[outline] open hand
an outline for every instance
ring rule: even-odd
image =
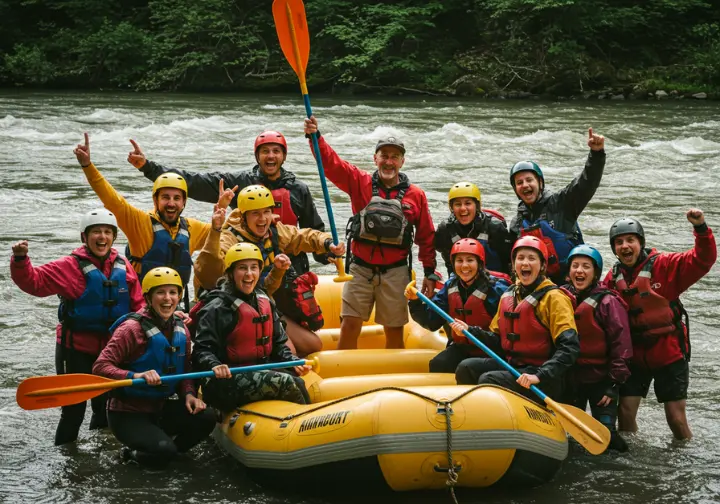
[[[133,147],[133,150],[129,152],[127,160],[128,162],[138,169],[142,169],[147,161],[146,157],[142,151],[137,143],[132,139],[129,140]]]
[[[604,144],[605,138],[601,135],[597,135],[593,133],[593,129],[589,127],[588,131],[589,137],[588,142],[588,146],[591,150],[595,151],[599,151],[604,150]]]
[[[13,255],[19,257],[23,257],[27,255],[29,249],[29,245],[27,240],[22,240],[12,245],[12,249]]]
[[[687,219],[693,226],[697,226],[701,225],[705,223],[704,212],[701,210],[696,208],[692,208],[687,211],[686,215]]]
[[[84,145],[79,143],[73,152],[76,156],[79,163],[83,168],[88,166],[91,164],[90,155],[90,147],[89,136],[86,131],[84,134]]]

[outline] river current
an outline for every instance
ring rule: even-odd
[[[20,291],[9,278],[10,245],[28,238],[33,264],[40,265],[65,255],[79,244],[79,216],[100,205],[71,152],[86,131],[90,133],[92,160],[112,184],[134,205],[149,209],[151,183],[125,161],[133,137],[150,159],[167,165],[197,171],[236,171],[253,167],[252,145],[255,135],[264,129],[278,129],[288,137],[289,153],[285,166],[309,184],[323,219],[326,214],[316,167],[301,129],[304,111],[299,95],[169,95],[2,92],[0,96],[0,140],[5,152],[0,161],[0,501],[109,503],[152,502],[194,503],[199,502],[283,503],[363,501],[361,489],[348,489],[348,497],[325,500],[301,496],[278,481],[276,489],[259,488],[246,479],[240,466],[208,440],[167,471],[146,471],[119,463],[119,446],[109,432],[88,431],[85,422],[76,446],[56,448],[52,442],[59,410],[22,411],[15,402],[15,388],[27,376],[55,374],[53,356],[57,298],[34,298]],[[484,207],[498,209],[510,220],[518,203],[507,178],[512,163],[531,158],[542,166],[549,189],[560,189],[581,171],[587,154],[587,128],[606,136],[607,163],[602,184],[579,220],[587,242],[600,248],[607,268],[614,262],[606,236],[611,222],[626,215],[642,220],[649,245],[664,251],[682,251],[693,247],[692,228],[683,215],[690,206],[704,209],[709,227],[720,229],[720,213],[715,206],[720,184],[720,107],[717,103],[679,102],[612,102],[460,101],[448,99],[365,99],[315,96],[312,101],[322,134],[343,158],[370,171],[376,139],[390,133],[404,140],[407,150],[404,172],[427,193],[435,224],[448,215],[446,195],[451,184],[468,179],[481,187]],[[695,437],[689,442],[674,442],[652,390],[639,411],[639,433],[628,437],[630,453],[592,457],[575,448],[554,481],[531,491],[504,493],[458,491],[459,502],[588,503],[672,502],[705,503],[720,502],[720,372],[719,318],[720,267],[716,267],[682,297],[691,318],[692,357],[687,415]],[[329,184],[340,236],[351,213],[348,197]],[[452,502],[441,492],[410,496],[394,495],[379,503]],[[189,201],[185,215],[208,220],[212,205]],[[122,233],[115,247],[122,251],[126,242]]]

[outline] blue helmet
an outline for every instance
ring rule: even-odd
[[[534,173],[539,179],[542,185],[541,189],[544,188],[544,176],[538,164],[533,161],[522,161],[514,164],[511,169],[510,174],[510,182],[512,187],[515,188],[514,177],[517,173],[524,171],[530,171]]]
[[[569,254],[567,260],[569,264],[574,256],[586,256],[590,258],[598,269],[602,272],[603,268],[603,260],[601,255],[598,250],[591,246],[584,244],[575,247],[571,250]]]

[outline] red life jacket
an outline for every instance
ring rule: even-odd
[[[507,357],[508,362],[516,366],[530,365],[539,366],[548,360],[554,351],[554,346],[551,333],[539,320],[536,313],[536,307],[547,292],[559,288],[555,285],[549,285],[532,293],[516,304],[515,294],[516,288],[513,284],[502,296],[500,301],[498,323],[502,347]]]
[[[649,255],[632,285],[628,286],[623,274],[620,269],[619,264],[614,267],[612,273],[614,283],[616,288],[629,306],[629,319],[632,338],[634,343],[654,344],[659,338],[670,336],[679,336],[682,343],[686,343],[684,331],[682,327],[682,308],[679,302],[671,302],[654,291],[651,286],[652,268],[659,253],[655,251]],[[681,344],[681,348],[686,348],[686,344]]]
[[[606,366],[609,361],[609,352],[605,330],[599,325],[595,315],[595,310],[605,295],[612,294],[609,290],[600,288],[595,290],[575,308],[575,318],[580,344],[580,353],[576,363],[581,366]]]
[[[273,315],[270,300],[266,295],[257,293],[257,298],[259,310],[257,311],[249,304],[236,297],[232,304],[233,308],[237,310],[238,320],[235,327],[226,339],[226,352],[228,364],[241,366],[260,363],[268,361],[272,350],[273,322]]]
[[[273,213],[278,214],[282,223],[291,226],[298,226],[298,217],[294,212],[291,205],[290,192],[286,187],[280,187],[282,188],[272,189],[271,192],[275,203],[275,207]]]
[[[315,287],[318,283],[318,276],[313,272],[307,272],[298,276],[292,267],[286,273],[281,286],[273,295],[277,309],[285,316],[311,331],[316,331],[322,328],[324,324],[324,319],[320,308],[314,295]]]
[[[487,286],[485,292],[479,289],[475,289],[468,297],[464,304],[457,283],[448,289],[448,298],[449,314],[453,317],[462,320],[470,326],[478,326],[487,331],[493,318],[487,311],[485,304],[485,300],[487,297]],[[455,344],[470,345],[472,348],[469,353],[474,356],[486,356],[485,352],[468,341],[465,336],[459,335],[452,331],[452,337]]]

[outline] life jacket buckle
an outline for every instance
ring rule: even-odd
[[[520,335],[516,333],[511,333],[513,332],[509,333],[508,333],[506,337],[509,340],[507,341],[516,342],[520,340]]]
[[[520,315],[519,313],[510,311],[505,311],[504,314],[505,317],[509,319],[519,319]]]
[[[266,322],[269,318],[269,316],[268,314],[264,314],[256,317],[253,317],[252,322],[252,323],[257,324]]]

